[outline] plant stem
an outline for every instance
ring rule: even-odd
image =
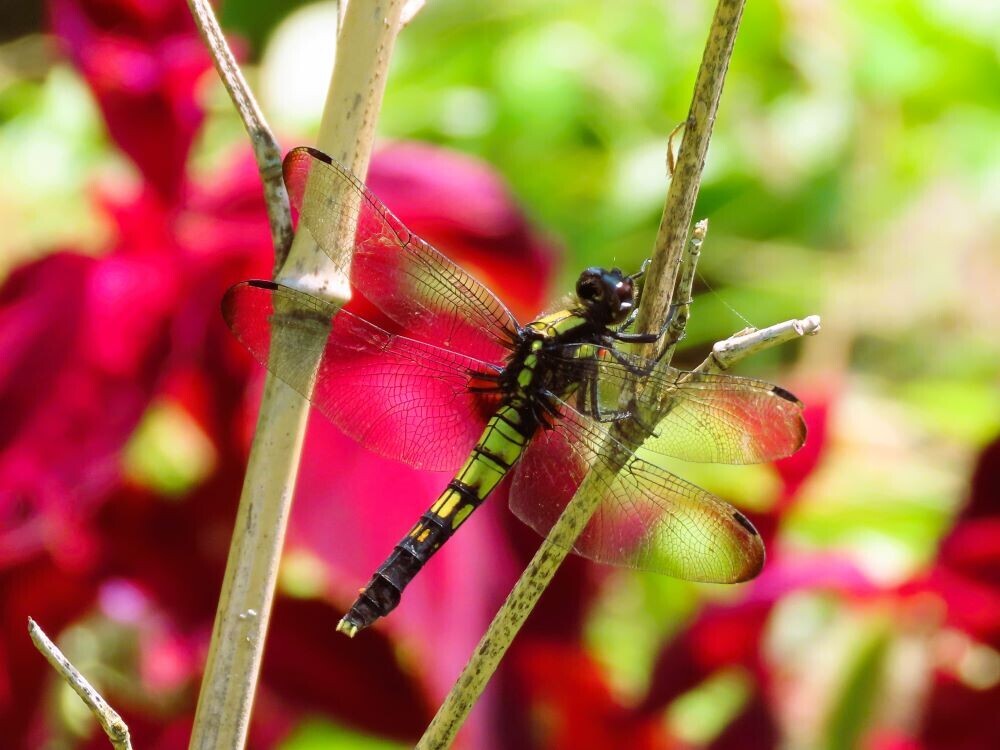
[[[667,330],[666,340],[670,342],[663,356],[663,361],[670,362],[678,344],[683,335],[690,316],[690,308],[693,301],[693,286],[702,245],[707,234],[708,221],[704,219],[697,223],[693,229],[680,263],[678,283],[674,302],[675,310]]]
[[[716,373],[725,371],[743,359],[764,350],[800,337],[818,334],[821,321],[819,315],[812,315],[800,320],[790,320],[763,329],[737,333],[725,340],[716,343],[711,354],[694,370],[697,372]]]
[[[89,708],[108,737],[115,750],[132,750],[128,727],[118,714],[106,701],[91,684],[73,665],[61,651],[48,637],[35,621],[29,617],[28,622],[29,635],[38,649],[58,673],[73,689]]]
[[[190,746],[192,750],[241,749],[245,744],[251,711],[274,594],[282,548],[309,412],[309,402],[268,374],[239,506]],[[316,146],[333,155],[362,177],[366,173],[391,53],[399,27],[402,0],[350,0],[336,47],[336,62]],[[277,277],[286,283],[300,285],[342,302],[349,298],[346,280],[306,232],[298,232]],[[353,237],[354,228],[345,224],[340,230]],[[352,243],[342,240],[338,246],[349,248]]]
[[[669,188],[644,286],[645,300],[634,328],[639,331],[658,331],[667,318],[700,185],[700,180],[729,62],[746,0],[720,0],[716,8],[695,86],[676,166]]]
[[[208,0],[188,0],[189,7],[204,41],[209,50],[217,71],[228,92],[249,136],[264,188],[265,198],[275,255],[275,271],[283,264],[293,237],[293,232],[288,195],[282,177],[282,160],[281,149],[267,123],[227,43]]]
[[[697,80],[676,170],[670,185],[650,266],[643,290],[643,297],[637,330],[660,330],[667,317],[699,187],[701,174],[724,79],[745,0],[720,0],[712,24]],[[565,557],[599,505],[600,494],[591,490],[591,482],[585,479],[503,604],[418,744],[417,750],[436,750],[449,747],[518,632]]]

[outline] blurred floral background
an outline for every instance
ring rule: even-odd
[[[719,115],[696,215],[711,220],[689,335],[676,363],[696,365],[715,341],[743,327],[820,313],[823,334],[748,360],[740,371],[773,378],[805,399],[811,437],[801,453],[772,467],[685,466],[685,475],[748,511],[768,542],[769,561],[760,579],[737,587],[706,586],[568,561],[526,626],[461,738],[465,748],[839,748],[983,750],[1000,747],[1000,294],[1000,6],[989,0],[754,0],[748,4]],[[261,191],[245,137],[180,0],[52,0],[0,7],[0,592],[0,733],[5,747],[104,748],[108,742],[31,646],[24,625],[32,615],[125,716],[139,749],[185,748],[263,376],[220,320],[218,301],[229,283],[269,274],[271,254]],[[713,4],[683,0],[462,2],[430,0],[397,44],[368,183],[407,224],[491,285],[523,320],[545,306],[589,263],[637,268],[652,245],[666,187],[666,136],[685,115]],[[253,748],[397,748],[415,741],[538,541],[506,511],[502,488],[426,568],[390,619],[351,642],[333,631],[354,592],[446,480],[368,454],[317,416],[311,423],[251,735]],[[221,17],[285,148],[314,136],[332,60],[334,5],[227,0]]]

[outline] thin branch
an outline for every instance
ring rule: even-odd
[[[694,370],[697,372],[723,372],[741,360],[759,352],[801,337],[815,335],[820,331],[821,321],[819,315],[812,315],[800,320],[790,320],[759,330],[737,333],[725,340],[716,343],[711,354]]]
[[[272,604],[283,543],[309,412],[309,402],[269,373],[267,377],[236,520],[190,746],[192,750],[238,749],[244,747]],[[398,31],[402,0],[350,0],[336,47],[336,60],[316,145],[363,177],[367,170],[390,57]],[[343,302],[350,297],[343,271],[330,261],[308,232],[298,232],[276,279]],[[302,367],[318,366],[320,351],[311,362],[304,356]],[[345,223],[338,229],[352,237],[355,228]],[[281,356],[281,346],[273,344],[271,356]],[[337,246],[353,245],[341,238]]]
[[[728,66],[743,10],[745,0],[720,0],[714,16],[696,82],[675,170],[669,188],[644,287],[645,301],[636,324],[637,331],[658,331],[667,318],[700,185],[701,176]]]
[[[90,683],[73,665],[61,651],[48,637],[36,622],[28,617],[28,633],[37,648],[57,672],[75,691],[93,714],[116,750],[132,750],[128,726],[119,715],[106,701]]]
[[[715,115],[745,0],[720,0],[713,20],[696,84],[675,173],[671,182],[649,270],[645,282],[637,330],[660,330],[667,318],[687,237]],[[518,632],[565,557],[599,505],[601,496],[595,489],[598,479],[596,471],[591,471],[554,525],[497,614],[417,746],[417,750],[436,750],[449,747]],[[620,450],[607,457],[622,467],[627,458]]]
[[[678,285],[674,305],[674,312],[667,330],[666,339],[670,343],[663,355],[664,361],[669,362],[672,358],[678,342],[682,339],[689,319],[691,305],[693,301],[693,288],[700,252],[708,230],[708,221],[704,219],[696,224],[692,231],[684,253],[681,257]]]
[[[196,24],[209,50],[217,71],[224,84],[249,136],[264,188],[266,205],[275,255],[275,269],[282,267],[293,237],[293,232],[288,195],[282,177],[282,153],[228,45],[208,0],[187,0]]]

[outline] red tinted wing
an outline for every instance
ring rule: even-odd
[[[755,577],[764,563],[764,549],[760,537],[747,519],[728,503],[659,467],[650,453],[633,454],[598,425],[563,403],[561,416],[553,429],[541,431],[529,445],[516,468],[510,496],[510,508],[521,520],[545,536],[584,481],[598,496],[598,508],[571,549],[578,554],[598,562],[644,569],[696,581],[732,583]]]
[[[466,458],[498,402],[498,394],[471,393],[468,386],[477,384],[476,375],[496,372],[478,360],[387,332],[359,317],[305,293],[267,281],[248,281],[232,286],[223,299],[223,313],[229,327],[260,363],[309,400],[340,429],[373,451],[422,469],[452,470]]]
[[[466,353],[485,361],[498,362],[506,357],[518,325],[506,307],[485,287],[405,227],[352,173],[323,153],[309,148],[296,148],[287,155],[284,164],[284,176],[293,205],[298,208],[308,230],[322,249],[336,262],[348,254],[338,239],[342,221],[356,222],[351,278],[354,287],[415,339]]]

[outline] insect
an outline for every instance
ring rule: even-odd
[[[354,224],[351,286],[402,332],[396,333],[306,292],[269,281],[245,281],[230,288],[223,301],[223,315],[237,337],[263,365],[304,396],[344,432],[376,452],[421,469],[455,471],[443,491],[389,554],[337,627],[352,636],[395,609],[406,586],[506,475],[513,473],[509,506],[520,519],[544,536],[584,480],[601,496],[596,512],[571,549],[592,560],[650,570],[697,581],[736,582],[755,577],[764,563],[763,543],[749,520],[732,506],[661,467],[663,456],[698,462],[754,463],[791,455],[806,439],[801,403],[785,389],[762,381],[728,375],[688,373],[627,353],[621,343],[650,342],[664,335],[628,332],[638,310],[641,274],[589,267],[580,276],[570,306],[521,326],[494,294],[410,231],[352,174],[320,151],[297,147],[284,160],[284,177],[302,225],[332,259],[341,258],[343,221]],[[619,438],[628,425],[640,430],[634,450]]]

